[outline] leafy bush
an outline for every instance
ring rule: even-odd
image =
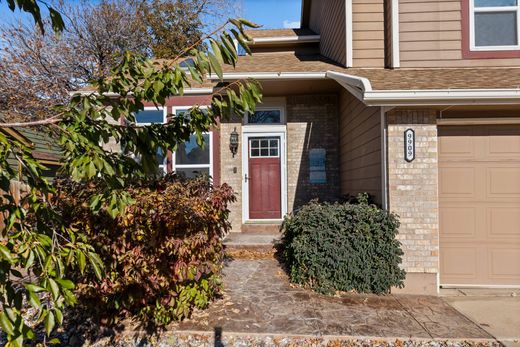
[[[359,204],[345,203],[325,203],[311,202],[284,219],[282,244],[284,258],[289,268],[291,281],[309,287],[321,293],[331,293],[336,290],[343,291],[354,290],[358,292],[375,293],[380,294],[389,292],[392,286],[402,287],[405,273],[399,266],[403,254],[399,242],[395,238],[399,225],[398,217],[367,202],[367,194],[358,196]]]
[[[89,207],[89,201],[98,188],[94,185],[84,186],[65,181],[59,181],[61,195],[59,201],[64,219],[75,228],[84,230],[105,265],[106,277],[100,281],[95,277],[79,277],[78,281],[82,280],[81,293],[85,299],[93,298],[91,308],[101,307],[100,314],[111,321],[126,314],[136,315],[145,322],[160,325],[188,317],[194,308],[204,308],[221,290],[221,271],[223,264],[223,249],[221,238],[230,228],[227,205],[235,199],[232,189],[228,185],[212,186],[206,177],[188,180],[170,175],[148,183],[135,185],[126,190],[134,201],[121,215],[114,219],[105,211],[94,214]]]

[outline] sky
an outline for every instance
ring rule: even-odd
[[[300,24],[301,8],[301,0],[243,0],[243,9],[245,18],[263,26],[264,29],[285,28],[298,28]]]
[[[284,28],[292,28],[299,27],[299,23],[301,14],[301,0],[242,0],[243,16],[247,19],[261,25],[263,29]],[[21,14],[18,10],[14,14],[8,9],[6,1],[0,1],[0,23],[11,20],[14,18],[20,18]]]

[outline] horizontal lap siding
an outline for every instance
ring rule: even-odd
[[[353,44],[353,67],[384,67],[385,56],[384,25],[384,0],[353,0],[352,17],[352,24],[353,32],[352,36]]]
[[[309,28],[314,31],[320,34],[320,46],[321,54],[343,65],[346,65],[346,23],[345,0],[314,0],[311,4],[311,11],[309,23]]]
[[[342,194],[346,194],[355,195],[361,192],[366,192],[375,197],[376,202],[381,203],[382,198],[381,187],[381,142],[380,119],[380,107],[367,107],[357,99],[345,90],[342,90],[340,96],[340,118],[339,127],[341,190]]]
[[[402,67],[461,67],[484,66],[520,66],[520,59],[462,59],[462,35],[461,0],[440,0],[434,1],[412,0],[399,0],[400,61]]]

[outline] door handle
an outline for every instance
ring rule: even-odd
[[[250,180],[250,179],[247,174],[247,172],[244,177],[245,182],[249,182],[247,181]]]

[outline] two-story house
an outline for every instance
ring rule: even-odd
[[[236,69],[225,71],[225,81],[254,77],[262,83],[265,98],[257,111],[246,118],[225,121],[206,137],[209,145],[202,150],[190,142],[165,160],[165,170],[194,174],[198,172],[210,173],[216,182],[228,182],[238,194],[238,200],[232,207],[233,232],[250,232],[278,224],[285,215],[312,199],[331,200],[343,195],[368,191],[380,205],[399,214],[401,222],[399,237],[405,252],[403,266],[408,272],[405,291],[416,293],[437,293],[439,286],[520,286],[520,3],[516,0],[302,0],[301,29],[251,30],[253,55],[241,57]],[[165,113],[174,113],[206,99],[213,89],[210,85],[191,89],[186,96],[173,98],[163,112],[151,110],[140,115],[143,122],[163,121]],[[236,154],[231,153],[229,145],[231,134],[238,135],[239,147]]]

